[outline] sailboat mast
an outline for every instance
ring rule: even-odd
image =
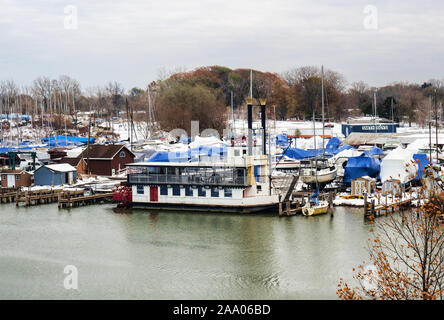
[[[321,82],[322,102],[322,138],[323,152],[323,156],[325,156],[325,145],[324,141],[325,137],[325,131],[324,127],[325,127],[324,121],[325,123],[324,114],[324,69],[322,64],[321,69],[321,73],[322,77],[321,78]]]
[[[150,91],[149,84],[147,89],[148,101],[148,113],[149,117],[148,130],[148,139],[151,139],[152,135],[152,119],[151,114],[152,116],[152,111],[150,95]]]
[[[231,91],[231,101],[232,117],[232,137],[234,140],[235,136],[235,123],[234,110],[234,106],[233,91]]]
[[[313,135],[314,140],[314,144],[315,158],[315,171],[316,183],[316,187],[318,187],[317,167],[317,153],[316,136],[315,119],[315,110],[313,110],[313,129],[314,137]]]

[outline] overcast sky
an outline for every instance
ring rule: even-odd
[[[159,70],[192,69],[200,66],[221,65],[233,68],[250,68],[278,73],[304,65],[322,65],[342,73],[349,83],[362,80],[373,86],[381,86],[396,81],[422,82],[432,78],[444,78],[444,0],[374,0],[315,0],[257,0],[253,1],[235,0],[75,0],[67,1],[45,0],[0,0],[0,80],[11,79],[22,85],[28,85],[38,76],[43,75],[55,78],[64,73],[80,81],[83,88],[118,81],[127,89],[134,86],[145,87],[147,83],[158,78]],[[377,30],[372,19],[374,11],[363,12],[368,4],[377,7]],[[71,17],[73,12],[69,5],[75,6],[77,13],[77,30]]]

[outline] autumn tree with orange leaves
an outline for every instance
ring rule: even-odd
[[[389,300],[443,300],[444,294],[444,228],[440,223],[444,210],[444,192],[438,193],[439,185],[435,182],[431,185],[424,185],[418,192],[418,198],[420,202],[418,207],[388,215],[375,223],[374,237],[368,241],[367,249],[370,256],[370,263],[361,265],[356,269],[352,269],[355,273],[354,278],[358,285],[352,287],[341,278],[338,287],[337,293],[340,298],[345,300],[366,299]]]

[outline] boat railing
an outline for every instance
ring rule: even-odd
[[[128,174],[128,182],[131,184],[175,184],[198,185],[239,185],[246,186],[246,180],[244,176],[238,177],[229,177],[218,175],[209,176],[193,175],[177,175],[139,174]]]

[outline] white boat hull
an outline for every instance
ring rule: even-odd
[[[318,172],[317,177],[316,175],[314,171],[315,170],[304,170],[301,172],[300,179],[303,183],[310,184],[315,184],[316,182],[321,183],[329,183],[333,181],[336,178],[337,174],[337,170],[336,168],[333,170],[331,170],[327,172],[321,172],[323,171]]]

